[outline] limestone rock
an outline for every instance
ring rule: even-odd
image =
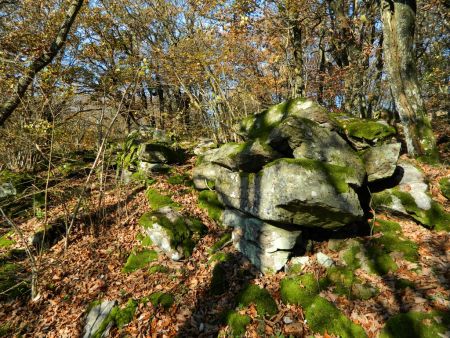
[[[336,264],[335,263],[329,256],[328,256],[321,252],[318,252],[316,255],[317,263],[326,268],[328,268]]]
[[[262,168],[266,164],[282,156],[268,146],[260,142],[260,140],[257,140],[239,144],[235,143],[229,143],[225,144],[219,148],[205,153],[203,160],[204,162],[208,162],[219,165],[231,170],[237,171],[256,172]]]
[[[198,156],[202,156],[208,151],[217,147],[217,145],[213,140],[207,139],[201,139],[200,141],[195,148],[194,147],[193,153]]]
[[[294,158],[305,158],[317,160],[327,163],[353,168],[358,179],[358,185],[361,185],[365,177],[365,170],[362,161],[356,153],[339,134],[322,127],[317,123],[306,118],[300,118],[296,116],[290,116],[283,121],[271,131],[267,141],[271,146],[287,155],[292,154]]]
[[[195,188],[200,190],[209,189],[213,189],[215,185],[216,178],[221,174],[225,172],[229,172],[229,170],[219,165],[210,163],[203,163],[193,168],[193,181]]]
[[[180,154],[170,146],[164,143],[151,142],[149,143],[144,143],[140,145],[138,152],[138,156],[139,160],[146,162],[153,163],[177,163],[180,159]]]
[[[319,161],[304,159],[281,159],[275,161],[256,174],[249,174],[229,171],[221,173],[216,180],[216,189],[224,204],[259,218],[263,220],[310,227],[337,228],[362,218],[363,212],[357,195],[347,183],[357,183],[353,169],[323,163]]]
[[[105,322],[108,318],[111,312],[116,305],[118,301],[102,301],[100,304],[93,306],[87,316],[85,325],[83,333],[83,338],[100,337],[106,337],[113,324],[113,322],[108,323],[105,328],[103,327]],[[101,329],[104,332],[100,332]]]
[[[185,217],[180,213],[169,206],[161,208],[157,211],[144,214],[139,222],[144,228],[145,233],[151,239],[152,243],[158,247],[169,257],[175,261],[179,260],[190,255],[197,241],[207,230],[202,223],[196,220]]]
[[[256,218],[246,215],[243,213],[236,210],[227,209],[223,212],[221,220],[223,225],[232,227],[237,231],[242,233],[242,238],[247,241],[251,241],[265,252],[270,253],[280,250],[291,250],[298,241],[301,235],[301,231],[297,229],[285,229],[268,223]]]
[[[139,171],[147,175],[151,175],[153,173],[162,172],[166,172],[170,170],[170,166],[166,164],[162,163],[152,163],[140,161],[138,163],[138,171]]]
[[[387,144],[370,148],[362,153],[361,156],[363,160],[368,177],[368,181],[372,182],[376,180],[387,178],[393,175],[396,168],[400,152],[401,144],[399,143],[392,144]]]

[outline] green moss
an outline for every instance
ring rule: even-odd
[[[378,139],[383,139],[396,134],[396,130],[394,127],[390,126],[371,120],[352,119],[347,122],[343,122],[344,128],[347,132],[349,136],[371,141]]]
[[[148,269],[148,273],[151,275],[152,274],[161,273],[166,274],[170,272],[170,269],[168,267],[160,265],[154,265]]]
[[[210,253],[214,253],[222,248],[223,244],[224,245],[231,240],[231,234],[232,233],[228,232],[224,234],[223,234],[219,240],[213,244],[209,251]]]
[[[385,249],[382,242],[378,239],[374,238],[376,239],[371,240],[366,247],[366,252],[368,260],[368,266],[371,272],[380,275],[386,275],[389,271],[394,272],[398,269],[397,265],[389,254]]]
[[[168,178],[168,182],[173,185],[179,185],[192,186],[193,184],[191,179],[189,175],[187,174],[184,174],[180,175],[175,175],[171,176]]]
[[[441,179],[440,178],[439,184],[442,195],[446,197],[448,199],[450,199],[450,177],[445,177]]]
[[[173,295],[169,293],[159,292],[155,292],[148,297],[148,299],[154,307],[156,307],[160,306],[165,309],[169,308],[174,304],[175,300]]]
[[[321,286],[321,282],[317,281],[313,274],[309,273],[303,275],[294,277],[288,277],[281,280],[280,284],[280,288],[281,298],[284,304],[293,304],[300,305],[305,308],[309,306],[313,302],[315,297],[320,291]]]
[[[196,243],[207,231],[207,229],[203,223],[197,219],[188,217],[184,218],[180,217],[173,222],[170,220],[162,213],[157,211],[145,213],[139,220],[139,224],[145,228],[151,229],[155,223],[164,228],[171,242],[171,245],[176,248],[180,246],[183,248],[183,252],[186,257],[190,256]]]
[[[349,186],[347,182],[347,178],[354,177],[354,169],[352,168],[329,164],[317,160],[305,159],[297,159],[284,158],[273,161],[264,167],[266,168],[275,165],[281,162],[297,165],[302,167],[308,170],[320,172],[327,178],[329,184],[335,187],[336,191],[339,193],[344,193],[349,190]]]
[[[445,312],[434,311],[430,313],[413,312],[403,313],[394,316],[389,319],[386,324],[380,335],[380,338],[427,338],[444,337],[450,326],[450,312]]]
[[[354,271],[355,270],[361,267],[361,264],[359,258],[358,260],[358,255],[361,251],[361,247],[359,243],[351,246],[344,252],[343,257],[342,257],[346,265],[349,269]]]
[[[178,205],[174,202],[173,202],[170,196],[164,195],[160,193],[155,189],[148,189],[146,193],[150,206],[153,210],[157,210],[161,208],[166,206],[170,206],[174,207]]]
[[[13,299],[24,295],[29,292],[29,281],[23,279],[22,274],[24,273],[24,269],[17,265],[12,263],[6,263],[0,264],[0,298]]]
[[[360,279],[356,277],[353,270],[346,267],[330,267],[327,272],[327,278],[330,284],[335,287],[334,291],[338,294],[346,296],[350,299],[359,299],[366,300],[371,298],[378,294],[378,290],[372,287],[368,284],[363,283]]]
[[[7,323],[3,323],[1,324],[0,325],[0,337],[3,337],[12,336],[13,330],[13,326],[11,324]]]
[[[209,260],[210,263],[219,262],[227,262],[231,260],[233,256],[231,254],[222,252],[217,252],[213,254]]]
[[[224,205],[219,201],[217,193],[214,191],[208,190],[204,190],[199,193],[198,200],[199,207],[206,210],[208,212],[208,216],[212,219],[218,222],[220,221],[224,209]]]
[[[134,172],[131,176],[131,179],[136,182],[142,183],[148,186],[153,185],[156,181],[156,180],[150,177],[145,173],[141,171],[136,171],[138,172]]]
[[[277,313],[278,309],[276,304],[274,300],[268,291],[254,284],[250,284],[243,289],[240,293],[237,298],[239,305],[246,306],[250,305],[251,303],[255,304],[257,311],[259,315],[263,316],[267,314],[271,316]]]
[[[138,305],[138,302],[132,299],[130,299],[127,303],[124,308],[116,307],[113,308],[110,315],[113,319],[118,328],[122,328],[123,327],[132,321]]]
[[[220,263],[216,265],[215,266],[213,270],[210,288],[210,293],[213,295],[219,295],[224,293],[229,287],[229,283],[227,278],[227,273]]]
[[[11,237],[14,233],[11,231],[0,237],[0,248],[7,248],[15,244],[15,241],[9,238],[11,238]]]
[[[368,337],[364,331],[360,326],[355,324],[345,316],[331,303],[322,297],[316,296],[310,306],[306,308],[305,315],[307,322],[313,332],[323,334],[326,332],[343,338]]]
[[[229,311],[226,315],[226,322],[229,327],[233,337],[237,337],[242,336],[245,334],[247,325],[250,324],[251,319],[249,316],[240,314],[235,311]]]
[[[139,269],[143,268],[150,263],[156,260],[158,256],[157,252],[153,250],[143,249],[142,250],[135,252],[131,253],[127,260],[126,264],[123,268],[123,272],[128,273],[130,273]]]

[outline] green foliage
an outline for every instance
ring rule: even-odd
[[[444,337],[450,326],[450,312],[434,311],[429,313],[413,312],[397,314],[389,319],[386,324],[380,335],[380,338],[427,338]]]
[[[214,191],[209,190],[205,190],[200,192],[198,197],[199,203],[199,207],[206,210],[208,212],[208,216],[219,223],[224,209],[224,205],[219,201],[217,193]]]
[[[123,268],[123,272],[128,273],[130,273],[139,269],[143,268],[150,263],[156,260],[158,256],[157,252],[153,250],[142,249],[142,250],[131,253],[127,260],[126,264]]]
[[[131,167],[136,167],[138,159],[138,151],[140,143],[139,140],[139,133],[131,133],[127,138],[121,145],[120,150],[117,155],[117,168],[121,170],[128,169]]]
[[[164,195],[160,193],[155,189],[153,189],[149,188],[146,193],[147,198],[149,202],[150,206],[153,210],[157,210],[163,207],[168,206],[176,207],[178,205],[174,202],[173,202],[170,196]]]
[[[244,335],[246,330],[246,326],[250,323],[251,320],[249,316],[240,314],[235,311],[229,311],[226,315],[226,322],[229,327],[233,337],[238,337]]]
[[[240,293],[237,298],[239,305],[246,306],[250,305],[251,303],[255,304],[257,311],[259,315],[263,316],[267,314],[271,316],[277,313],[278,309],[276,304],[274,300],[268,291],[254,284],[250,284],[243,289]]]
[[[175,300],[173,295],[169,293],[159,292],[155,292],[148,297],[148,299],[154,307],[156,307],[160,306],[165,309],[166,309],[170,308],[173,304]]]

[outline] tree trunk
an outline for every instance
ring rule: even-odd
[[[425,160],[432,161],[438,160],[435,140],[430,122],[426,115],[425,108],[420,93],[414,49],[414,39],[416,8],[416,0],[397,1],[391,0],[382,0],[382,18],[383,24],[385,65],[390,78],[390,84],[396,106],[403,126],[408,152],[410,156],[418,156]]]
[[[13,94],[11,96],[5,103],[0,106],[0,126],[2,126],[20,104],[29,86],[32,82],[37,74],[44,68],[51,63],[63,46],[67,39],[70,30],[83,3],[83,0],[73,0],[70,5],[66,13],[65,19],[61,25],[55,38],[48,49],[42,54],[32,61],[30,65],[20,79],[19,79]]]

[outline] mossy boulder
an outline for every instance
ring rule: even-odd
[[[210,190],[204,190],[199,193],[198,198],[198,203],[199,207],[207,211],[210,218],[220,223],[223,212],[225,206],[223,204],[218,197],[217,192]]]
[[[360,155],[363,160],[368,177],[368,181],[370,182],[391,177],[394,173],[396,168],[398,159],[400,154],[401,144],[399,143],[394,143],[392,144],[388,144],[372,147],[366,150],[361,152]]]
[[[216,181],[216,190],[224,204],[254,216],[262,220],[310,227],[337,228],[362,219],[363,211],[357,194],[348,184],[353,183],[359,183],[353,169],[324,163],[319,161],[306,159],[279,159],[267,165],[258,174],[248,174],[240,172],[229,172],[220,174]]]
[[[143,268],[153,261],[157,260],[158,255],[156,251],[147,249],[134,249],[128,258],[123,268],[123,272],[130,273]]]
[[[267,143],[273,148],[283,153],[284,157],[305,158],[319,161],[330,164],[353,168],[358,179],[358,185],[362,184],[365,177],[365,169],[362,161],[358,155],[340,135],[334,131],[321,127],[319,123],[313,121],[307,118],[302,118],[294,116],[289,116],[277,126],[273,128],[267,139]]]
[[[380,334],[380,338],[424,338],[445,337],[449,330],[450,324],[450,313],[441,311],[433,311],[429,313],[415,312],[410,312],[398,314],[390,318]]]
[[[160,248],[165,254],[173,260],[179,260],[184,257],[188,257],[192,252],[196,243],[207,231],[206,227],[198,220],[193,218],[185,217],[180,213],[168,206],[166,206],[155,211],[144,214],[139,221],[139,225],[143,226],[145,232],[150,238],[153,244]]]
[[[448,199],[450,199],[450,177],[445,177],[441,179],[440,178],[439,184],[442,195],[446,197]]]
[[[156,142],[148,142],[140,145],[138,151],[138,157],[140,161],[151,163],[163,163],[167,164],[178,163],[182,163],[185,157],[184,153],[181,149],[177,149],[166,143]]]
[[[327,281],[333,288],[335,293],[348,297],[350,299],[357,299],[366,300],[371,298],[375,296],[379,293],[379,290],[368,283],[365,283],[355,276],[354,270],[348,267],[332,267],[327,270]]]
[[[281,155],[275,151],[269,146],[258,139],[242,143],[227,143],[216,149],[209,151],[203,156],[202,161],[206,163],[213,163],[234,171],[255,172],[259,171],[264,165],[276,159],[281,157]]]
[[[278,308],[276,303],[273,298],[267,290],[258,286],[254,284],[249,284],[241,291],[237,297],[237,301],[240,306],[247,306],[251,304],[255,305],[257,312],[260,316],[268,315],[271,316],[278,312]]]
[[[220,165],[207,162],[202,162],[196,166],[193,170],[193,181],[195,188],[199,190],[203,190],[208,189],[206,190],[214,189],[216,180],[218,176],[222,173],[231,171]]]

